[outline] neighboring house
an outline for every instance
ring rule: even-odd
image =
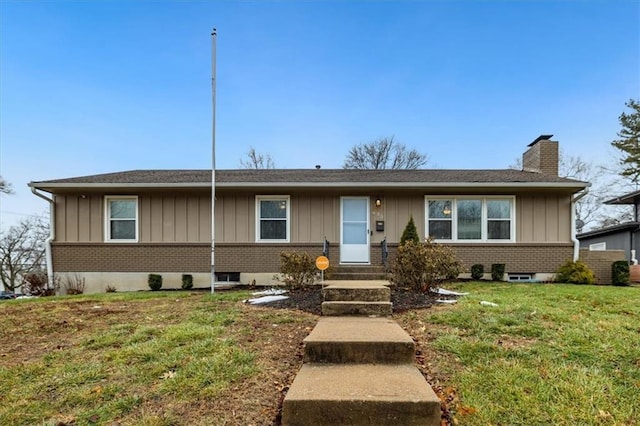
[[[328,254],[332,265],[350,265],[354,267],[383,264],[384,241],[392,257],[409,218],[413,216],[420,234],[451,246],[467,270],[472,264],[481,263],[488,272],[492,263],[504,263],[511,277],[546,279],[566,260],[577,258],[578,246],[575,237],[573,196],[587,187],[587,183],[558,177],[558,144],[545,135],[533,141],[523,156],[524,170],[350,170],[308,169],[216,170],[215,235],[215,267],[219,279],[237,279],[243,283],[269,284],[279,269],[279,254],[283,251],[305,251],[314,256],[322,254],[325,241],[330,242]],[[85,277],[88,292],[104,291],[109,284],[120,290],[147,289],[147,274],[162,273],[165,287],[179,287],[181,273],[193,274],[196,287],[207,287],[211,279],[211,170],[139,170],[29,183],[35,194],[48,199],[42,192],[51,194],[53,207],[52,269],[57,274],[80,274]]]
[[[634,211],[633,217],[635,221],[624,223],[582,233],[576,236],[580,242],[581,248],[588,249],[593,251],[608,250],[624,250],[627,260],[633,261],[632,250],[635,250],[636,256],[640,256],[640,217],[638,216],[640,203],[640,191],[635,191],[607,201],[603,204],[614,205],[634,205]]]

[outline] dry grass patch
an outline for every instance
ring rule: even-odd
[[[195,292],[161,292],[151,293],[112,294],[18,301],[0,304],[0,316],[6,321],[0,331],[0,424],[130,424],[157,425],[182,424],[197,425],[242,424],[269,425],[277,423],[281,400],[301,363],[301,342],[317,321],[317,317],[306,313],[245,306],[241,301],[248,294],[241,292],[219,293],[214,296]]]

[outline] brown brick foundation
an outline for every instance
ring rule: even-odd
[[[153,244],[53,243],[53,264],[55,272],[187,272],[194,273],[210,271],[210,245],[201,243]],[[553,273],[565,261],[573,257],[573,245],[569,243],[543,244],[480,244],[452,245],[458,258],[462,262],[466,272],[474,264],[483,264],[487,272],[493,263],[505,263],[507,273]],[[254,273],[265,272],[276,273],[279,269],[279,254],[283,251],[304,251],[315,257],[322,254],[322,243],[288,245],[272,244],[234,243],[216,245],[216,271]],[[372,244],[371,249],[371,265],[379,265],[383,262],[380,244]],[[331,245],[329,253],[330,263],[336,266],[339,262],[339,245]],[[389,260],[393,259],[398,245],[389,245]],[[609,268],[612,261],[606,260]]]

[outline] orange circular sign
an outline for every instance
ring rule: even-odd
[[[327,269],[329,266],[329,259],[325,256],[320,256],[316,258],[316,262],[315,263],[317,268],[323,271]]]

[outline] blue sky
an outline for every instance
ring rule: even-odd
[[[614,162],[610,144],[619,129],[618,117],[628,99],[640,97],[640,1],[387,1],[365,2],[311,1],[246,2],[92,1],[0,1],[0,174],[14,185],[15,195],[0,198],[0,227],[45,210],[46,203],[29,193],[27,182],[132,169],[211,167],[211,28],[217,27],[217,168],[235,168],[251,146],[272,157],[279,168],[340,168],[350,146],[387,136],[429,155],[432,168],[507,168],[540,133],[553,133],[565,153],[605,164]]]

